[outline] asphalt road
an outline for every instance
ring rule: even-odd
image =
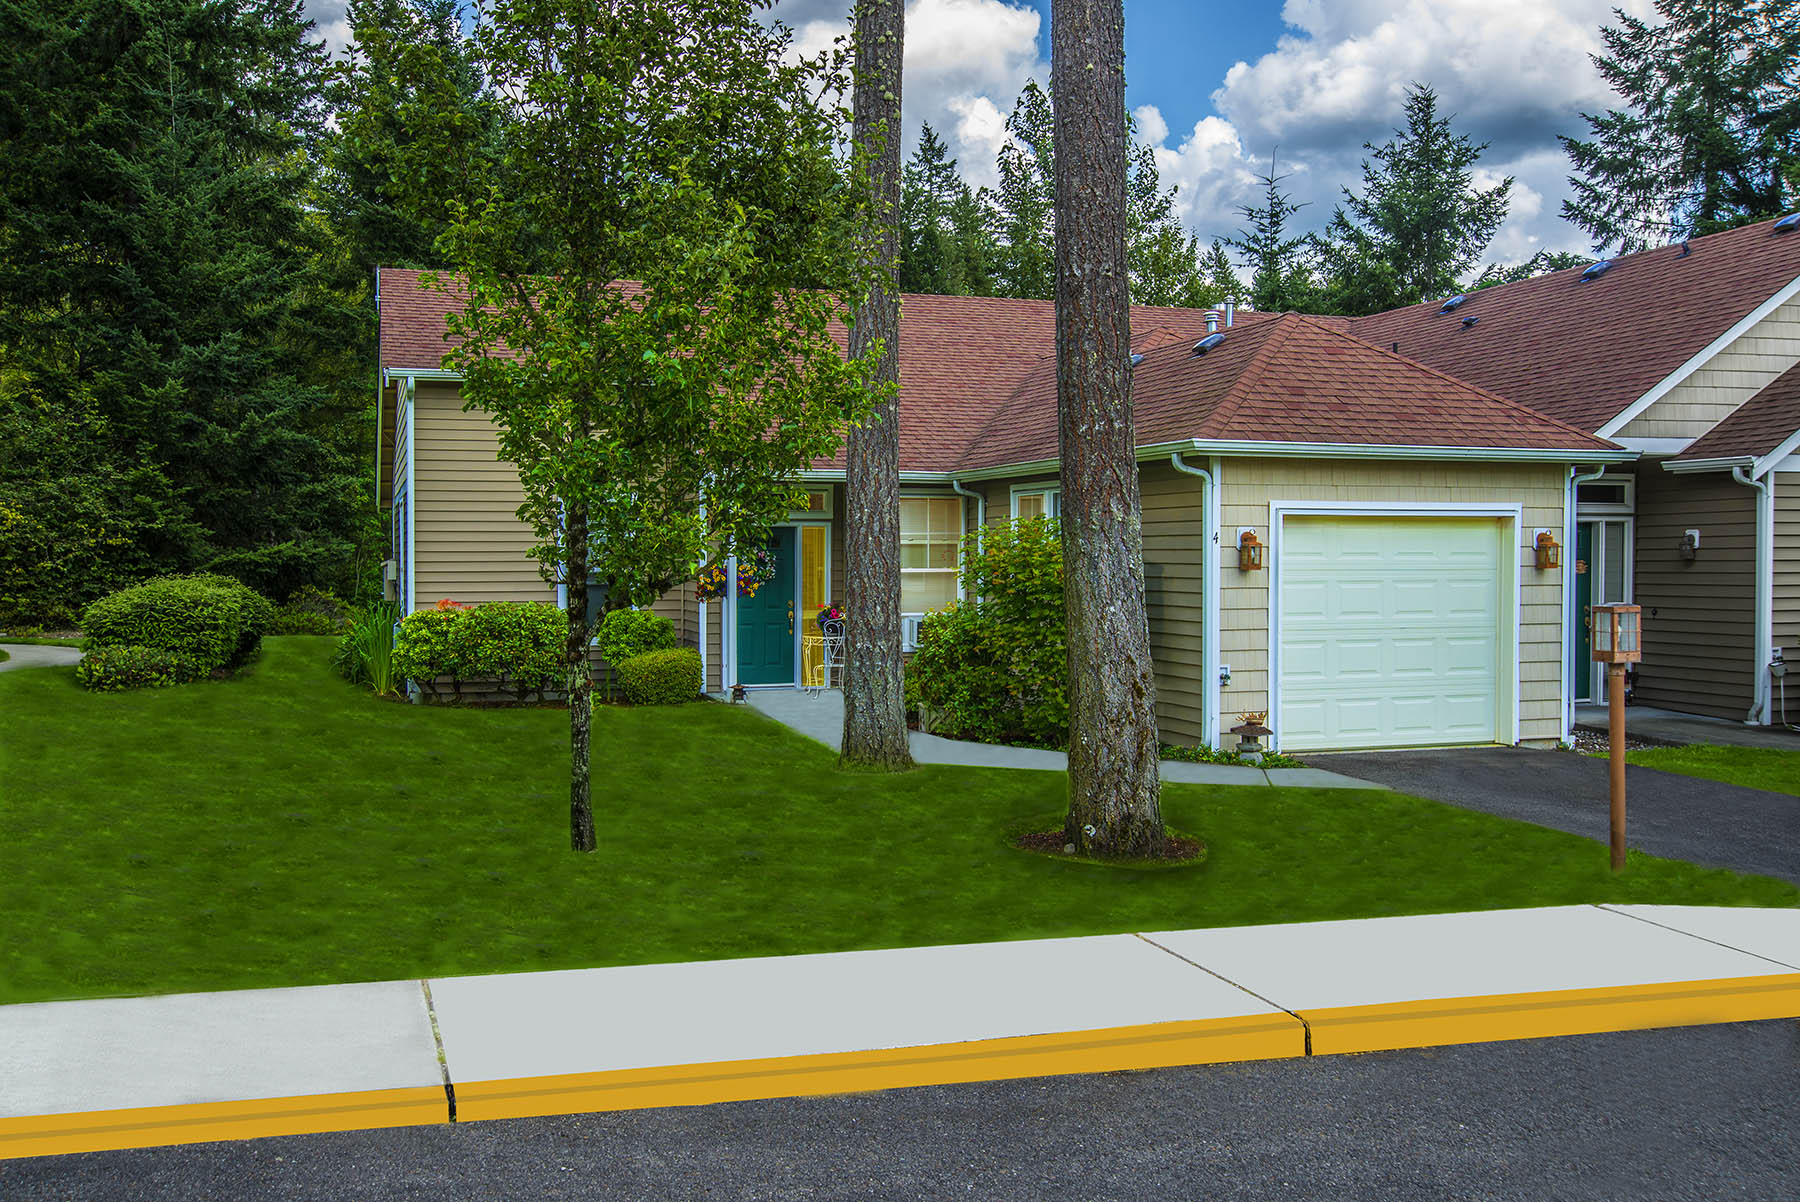
[[[1308,764],[1383,784],[1395,790],[1567,831],[1606,843],[1609,838],[1609,769],[1607,760],[1569,752],[1507,748],[1475,748],[1308,756]],[[1659,856],[1777,877],[1800,884],[1800,798],[1627,765],[1627,846]]]
[[[1230,1199],[1520,1199],[1800,1199],[1800,1022],[1780,1021],[1375,1054],[904,1090],[873,1094],[300,1137],[0,1162],[0,1197],[10,1202],[209,1200],[718,1199]]]

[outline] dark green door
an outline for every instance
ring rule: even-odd
[[[1588,611],[1593,602],[1594,560],[1594,522],[1579,522],[1575,563],[1570,567],[1575,571],[1575,618],[1577,625],[1573,663],[1569,667],[1575,701],[1590,701],[1592,692],[1591,624]]]
[[[775,572],[751,597],[737,596],[737,682],[744,684],[792,684],[795,680],[794,654],[796,531],[792,526],[773,530],[769,545],[775,561]]]

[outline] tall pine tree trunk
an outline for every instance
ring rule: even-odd
[[[570,836],[572,849],[582,853],[596,850],[596,836],[590,798],[590,749],[592,706],[592,677],[588,653],[588,598],[587,513],[585,504],[571,503],[566,514],[565,565],[567,612],[567,640],[565,646],[565,682],[570,724],[571,767],[570,790]]]
[[[1070,701],[1069,804],[1064,834],[1082,853],[1103,857],[1140,857],[1159,850],[1166,838],[1160,810],[1154,684],[1145,610],[1140,501],[1130,386],[1129,300],[1126,255],[1126,145],[1122,0],[1055,0],[1052,17],[1054,101],[1056,305],[1059,429]]]
[[[847,442],[846,535],[846,651],[842,759],[845,763],[896,771],[911,766],[904,705],[899,566],[898,396],[891,388],[863,425],[851,429]],[[900,184],[901,108],[904,0],[856,0],[853,141],[867,155],[874,211],[874,248],[883,276],[854,313],[850,339],[851,356],[863,355],[877,339],[883,346],[873,375],[876,385],[898,381],[899,309],[894,287]]]

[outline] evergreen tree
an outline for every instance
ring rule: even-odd
[[[1380,148],[1365,142],[1374,159],[1362,162],[1363,195],[1344,189],[1344,204],[1337,209],[1320,242],[1325,284],[1325,305],[1330,311],[1355,315],[1375,312],[1455,292],[1458,279],[1475,265],[1507,215],[1512,177],[1482,192],[1474,188],[1472,169],[1485,147],[1451,131],[1451,118],[1438,116],[1436,93],[1427,85],[1410,85],[1404,106],[1407,127]]]
[[[1221,240],[1214,239],[1202,261],[1202,273],[1207,287],[1216,293],[1217,302],[1241,303],[1247,299],[1248,293],[1233,264]]]
[[[1605,52],[1591,57],[1603,76],[1627,105],[1598,116],[1583,113],[1588,139],[1561,138],[1576,173],[1561,214],[1591,234],[1595,251],[1631,251],[1763,220],[1783,213],[1800,181],[1800,3],[1795,0],[1657,0],[1657,24],[1614,10],[1620,24],[1601,29]]]
[[[1568,269],[1586,267],[1594,261],[1590,258],[1569,252],[1538,251],[1526,261],[1513,265],[1490,264],[1479,273],[1470,286],[1471,291],[1514,282]]]
[[[922,129],[919,145],[903,170],[900,207],[900,259],[898,271],[900,290],[910,292],[945,294],[952,292],[951,279],[958,274],[956,261],[958,248],[951,225],[951,213],[965,186],[956,171],[956,160],[949,157],[944,143],[927,122]]]
[[[197,0],[75,0],[65,6],[6,4],[0,10],[0,155],[0,407],[8,453],[0,456],[0,606],[15,614],[62,612],[148,572],[203,568],[226,571],[275,596],[306,582],[336,584],[358,528],[355,454],[363,430],[315,357],[330,340],[333,301],[318,275],[322,230],[306,213],[313,155],[323,135],[325,54],[295,0],[226,4]],[[94,570],[56,585],[42,548],[94,546]],[[355,406],[367,406],[366,372]]]
[[[1010,138],[999,154],[1000,187],[994,198],[998,212],[997,292],[1012,297],[1050,298],[1054,290],[1055,196],[1054,133],[1051,94],[1034,81],[1028,81],[1006,123]],[[1180,298],[1204,297],[1208,291],[1199,271],[1199,242],[1186,234],[1174,212],[1175,188],[1162,189],[1152,147],[1141,146],[1128,155],[1126,241],[1133,300],[1138,303],[1163,304],[1188,303]]]
[[[1269,172],[1258,177],[1264,185],[1263,203],[1242,205],[1239,210],[1248,225],[1239,228],[1236,236],[1219,240],[1214,247],[1227,246],[1242,252],[1251,275],[1247,297],[1254,309],[1266,312],[1303,311],[1312,308],[1318,294],[1310,263],[1313,241],[1305,235],[1289,235],[1289,221],[1302,207],[1280,186],[1288,176],[1278,173],[1273,153]],[[1214,254],[1215,272],[1222,254]]]
[[[952,269],[947,278],[947,290],[954,295],[990,296],[996,294],[996,240],[994,231],[997,221],[991,192],[985,188],[974,190],[964,181],[949,212],[950,239],[954,250],[951,260]]]

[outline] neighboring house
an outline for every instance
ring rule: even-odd
[[[1763,724],[1782,721],[1779,690],[1768,668],[1778,648],[1791,655],[1800,644],[1800,283],[1800,221],[1787,217],[1619,258],[1601,271],[1576,269],[1472,293],[1447,313],[1439,301],[1345,322],[1354,334],[1643,454],[1579,485],[1578,530],[1570,558],[1584,562],[1575,603],[1631,601],[1643,606],[1644,660],[1635,670],[1635,699],[1642,704]],[[1582,637],[1569,648],[1577,699],[1600,699],[1602,683]],[[1800,703],[1784,719],[1800,721]]]
[[[1132,317],[1147,597],[1164,739],[1215,744],[1240,712],[1266,711],[1285,750],[1467,743],[1549,743],[1565,737],[1572,712],[1567,650],[1575,641],[1574,572],[1536,567],[1537,534],[1572,543],[1574,475],[1630,462],[1637,453],[1349,334],[1341,321],[1247,313],[1200,353],[1218,315],[1135,306]],[[1057,511],[1054,310],[1048,302],[907,295],[901,326],[902,595],[908,641],[921,614],[957,599],[958,542],[969,528]],[[514,516],[519,486],[482,414],[463,411],[454,376],[440,369],[446,297],[419,289],[416,273],[380,273],[382,380],[400,597],[409,609],[449,596],[461,601],[556,599],[526,555],[531,536]],[[703,653],[709,686],[815,684],[823,675],[811,618],[825,601],[843,603],[842,460],[818,464],[803,479],[809,503],[774,531],[779,573],[753,597],[697,602],[689,585],[660,604]],[[1237,549],[1247,531],[1265,548],[1262,567],[1241,569]]]

